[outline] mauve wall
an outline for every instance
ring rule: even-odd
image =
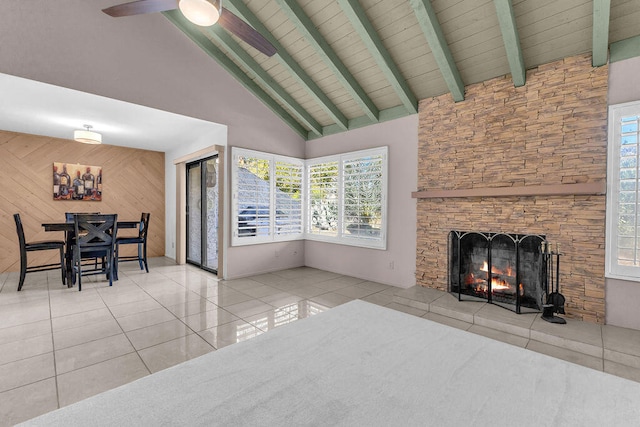
[[[411,192],[417,190],[417,169],[418,115],[412,115],[407,117],[306,142],[306,159],[382,146],[389,146],[389,157],[387,250],[377,250],[313,241],[305,241],[305,265],[369,280],[405,288],[415,285],[416,221],[416,200],[411,198]]]
[[[113,5],[113,1],[58,0],[54,1],[0,1],[0,72],[87,92],[226,125],[229,127],[229,144],[270,144],[281,148],[304,143],[302,139],[163,16],[157,13],[116,19],[103,14],[100,9]]]
[[[249,276],[262,273],[303,266],[304,262],[304,240],[279,242],[226,248],[227,254],[227,262],[225,268],[225,278],[230,279]],[[252,139],[245,139],[240,143],[234,145],[237,147],[246,148],[265,152],[290,156],[297,158],[304,158],[304,142],[290,146],[284,145],[275,140],[257,137]],[[230,188],[232,160],[230,147],[226,152],[227,166],[227,188]],[[230,197],[227,197],[227,218],[231,218],[231,207]]]
[[[304,158],[304,141],[282,121],[166,19],[160,13],[117,19],[111,18],[99,11],[115,3],[107,0],[57,0],[53,1],[0,1],[0,72],[112,98],[226,125],[228,129],[226,146],[239,146]],[[227,248],[227,272],[230,277],[303,264],[303,242],[290,245],[259,245],[251,247]],[[166,236],[169,256],[173,251],[171,244],[175,238],[175,221],[167,221]],[[269,255],[284,246],[296,248],[276,260]],[[197,146],[224,145],[222,140],[199,141]],[[166,192],[168,211],[175,202],[175,192]],[[174,158],[166,156],[167,167],[171,167]],[[178,147],[175,153],[185,154]]]
[[[636,282],[613,279],[606,279],[606,323],[627,328],[640,329],[640,283]],[[609,65],[609,83],[608,104],[611,105],[640,100],[640,57],[630,59],[613,63]]]
[[[633,58],[609,64],[609,81],[608,104],[611,105],[640,100],[640,57]]]

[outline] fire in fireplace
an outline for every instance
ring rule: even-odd
[[[547,284],[545,266],[541,246],[545,241],[545,236],[498,233],[455,231],[449,233],[449,292],[456,294],[459,300],[473,300],[489,302],[520,313],[541,312]]]

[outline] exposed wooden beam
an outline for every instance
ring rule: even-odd
[[[309,132],[281,106],[276,102],[259,86],[252,80],[232,61],[210,40],[198,30],[177,10],[173,10],[161,13],[178,28],[228,72],[240,83],[260,100],[279,117],[297,133],[306,140]]]
[[[446,83],[453,97],[456,102],[464,100],[464,84],[461,77],[445,38],[435,12],[431,4],[430,0],[410,0],[409,2],[413,9],[418,21]]]
[[[307,42],[313,46],[317,53],[330,68],[341,83],[359,105],[367,116],[374,122],[378,121],[379,110],[344,64],[322,36],[313,23],[298,4],[296,0],[275,0],[288,17],[296,26],[305,38]]]
[[[408,116],[409,114],[405,106],[403,104],[383,110],[380,110],[378,123],[380,123]],[[356,129],[375,124],[368,116],[361,116],[349,120],[348,130]],[[322,136],[326,136],[343,132],[343,130],[336,125],[332,125],[323,127]],[[319,136],[314,135],[309,132],[308,136],[308,140],[317,139]]]
[[[293,97],[265,71],[255,59],[244,50],[242,46],[238,43],[220,26],[214,25],[206,30],[217,42],[224,46],[228,53],[238,62],[252,73],[257,81],[264,87],[282,104],[299,120],[315,133],[320,135],[322,131],[322,125],[315,120]]]
[[[417,113],[417,109],[418,102],[415,96],[397,67],[388,51],[384,46],[379,36],[368,19],[358,0],[338,0],[338,2],[349,19],[356,32],[360,37],[400,99],[410,113]]]
[[[298,82],[320,106],[335,122],[341,129],[346,130],[348,125],[348,120],[345,115],[341,112],[329,98],[293,58],[282,45],[270,32],[249,8],[242,1],[236,2],[226,2],[225,7],[229,8],[235,14],[243,19],[266,38],[277,50],[275,57],[279,59],[281,64],[296,78]]]
[[[593,10],[592,61],[592,65],[595,67],[607,64],[608,56],[609,23],[610,21],[610,0],[593,0]]]
[[[615,62],[640,56],[640,36],[636,36],[629,38],[615,42],[610,45],[610,62]]]
[[[494,0],[497,15],[500,27],[513,80],[514,86],[519,87],[524,85],[526,80],[526,73],[521,46],[514,13],[511,0]]]

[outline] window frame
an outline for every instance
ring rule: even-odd
[[[307,211],[305,231],[305,239],[374,249],[386,250],[387,236],[388,163],[388,146],[375,148],[310,159],[306,160],[306,173],[305,180],[307,199],[306,207]],[[381,212],[380,237],[376,239],[359,237],[344,231],[345,213],[345,193],[344,170],[345,163],[356,160],[380,155],[382,162],[381,193]],[[311,228],[310,187],[310,181],[308,175],[310,165],[314,165],[337,162],[338,166],[337,173],[337,188],[338,210],[336,230],[336,234],[332,235],[313,233]]]
[[[625,116],[640,115],[640,100],[609,106],[608,123],[607,183],[606,224],[605,277],[610,278],[634,281],[640,281],[640,266],[627,266],[618,264],[618,221],[620,197],[619,191],[620,185],[620,155],[622,132],[621,120]],[[636,198],[636,217],[640,216],[640,199]],[[636,185],[640,185],[640,177],[638,175]],[[637,143],[640,151],[640,139]],[[636,188],[638,195],[640,188]],[[638,137],[640,138],[640,131]]]
[[[296,158],[268,153],[236,147],[232,147],[232,160],[231,195],[232,199],[231,214],[231,246],[243,246],[256,244],[298,240],[302,239],[304,234],[305,185],[304,184],[304,161]],[[269,161],[269,222],[267,235],[244,236],[240,236],[238,232],[239,212],[238,197],[239,191],[238,184],[238,161],[239,157],[249,157]],[[276,230],[277,203],[276,202],[276,184],[277,180],[276,173],[276,166],[277,162],[283,162],[292,164],[300,167],[300,197],[301,211],[300,232],[278,234]],[[272,214],[276,211],[276,215]]]
[[[315,158],[305,160],[236,147],[232,147],[231,188],[232,204],[231,208],[232,246],[241,246],[282,241],[303,240],[302,239],[382,250],[386,250],[387,241],[388,181],[388,146],[379,147],[334,155]],[[239,214],[238,197],[238,159],[242,156],[250,157],[269,161],[270,212],[275,212],[275,184],[276,180],[275,167],[277,161],[282,161],[302,166],[301,190],[302,212],[301,233],[279,235],[274,232],[275,215],[270,214],[269,235],[243,236],[238,236],[238,218]],[[381,156],[381,189],[379,238],[362,237],[343,231],[343,226],[345,215],[345,204],[344,167],[345,163],[364,158]],[[331,162],[337,162],[337,222],[335,235],[325,235],[311,232],[310,183],[309,171],[311,166]]]
[[[305,218],[304,235],[305,239],[321,241],[334,242],[338,235],[341,214],[340,193],[341,182],[340,169],[340,163],[339,156],[327,156],[310,159],[305,160],[305,188],[307,197],[305,201]],[[310,168],[313,166],[333,163],[336,162],[336,177],[335,192],[337,201],[336,228],[336,234],[321,233],[312,233],[312,215],[311,202],[312,204],[311,193]]]

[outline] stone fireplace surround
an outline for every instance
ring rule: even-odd
[[[592,68],[590,55],[581,55],[546,64],[527,72],[527,84],[515,89],[509,76],[467,86],[464,102],[454,103],[449,94],[420,101],[419,113],[418,172],[417,219],[416,283],[423,286],[447,290],[447,242],[449,231],[458,229],[525,234],[543,234],[551,241],[560,243],[564,253],[560,281],[568,317],[604,324],[605,316],[604,291],[605,287],[604,270],[607,91],[608,66]]]

